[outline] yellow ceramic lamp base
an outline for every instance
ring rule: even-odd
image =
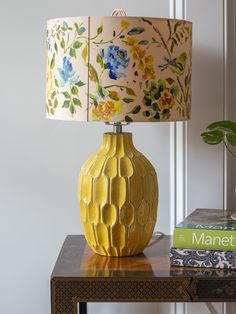
[[[128,256],[137,254],[142,252],[147,245],[152,235],[156,220],[157,213],[158,193],[157,176],[154,168],[144,155],[135,149],[132,142],[132,133],[126,133],[116,134],[114,133],[105,133],[103,139],[103,143],[100,149],[84,163],[80,173],[79,180],[78,195],[80,207],[80,215],[82,224],[86,239],[90,247],[97,253],[101,255],[112,256]]]

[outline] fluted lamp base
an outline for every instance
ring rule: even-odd
[[[101,255],[117,257],[135,255],[141,253],[150,241],[156,221],[157,214],[158,192],[158,186],[156,173],[154,168],[144,155],[139,152],[133,145],[131,133],[105,133],[103,136],[103,143],[100,149],[86,161],[82,167],[79,177],[78,194],[80,209],[80,217],[86,239],[90,247],[97,253]]]

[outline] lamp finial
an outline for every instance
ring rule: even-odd
[[[126,16],[126,11],[125,13],[124,9],[120,8],[117,8],[113,10],[111,14],[113,16]]]

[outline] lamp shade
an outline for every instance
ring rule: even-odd
[[[192,23],[183,20],[139,17],[94,17],[80,17],[60,18],[49,20],[47,24],[47,45],[46,110],[48,118],[56,119],[82,121],[129,122],[153,122],[186,120],[190,118],[191,100],[191,63],[192,41]]]

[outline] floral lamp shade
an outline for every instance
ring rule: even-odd
[[[86,121],[124,122],[152,122],[186,120],[190,118],[191,102],[191,87],[192,23],[183,20],[139,17],[91,17],[62,18],[49,20],[47,26],[47,59],[46,110],[48,118],[65,120]]]

